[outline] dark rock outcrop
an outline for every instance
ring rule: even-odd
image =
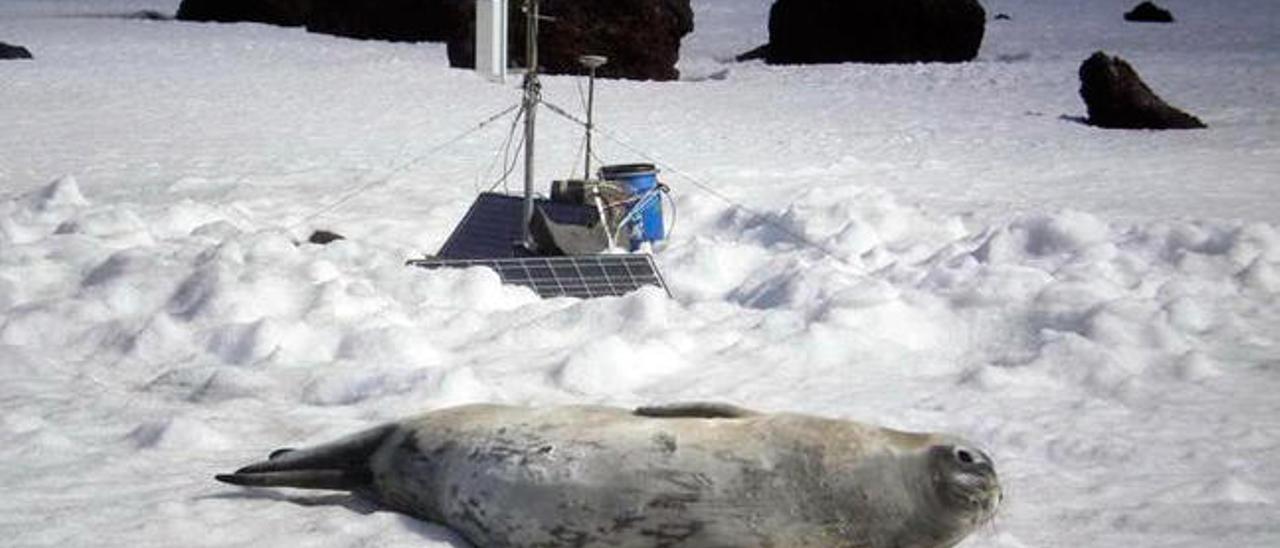
[[[323,245],[326,245],[335,241],[347,239],[340,234],[330,231],[322,229],[317,229],[308,238],[308,243]]]
[[[539,42],[539,68],[550,74],[583,74],[578,57],[585,54],[609,56],[609,62],[596,72],[602,77],[654,80],[671,80],[679,77],[676,67],[681,39],[693,30],[693,13],[689,0],[541,0],[542,21]],[[304,25],[309,31],[346,37],[398,41],[447,41],[450,66],[466,68],[474,67],[474,34],[475,0],[183,0],[176,17],[183,20],[229,22],[245,21],[291,26]],[[524,1],[509,0],[509,56],[513,65],[524,66]]]
[[[255,22],[286,26],[300,26],[305,24],[312,7],[312,0],[182,0],[175,18],[181,20],[207,22]]]
[[[769,29],[770,41],[763,51],[766,62],[773,64],[796,64],[858,62],[880,63],[941,62],[964,62],[976,58],[985,31],[986,13],[977,0],[776,0],[770,12]]]
[[[447,41],[465,21],[458,20],[459,6],[475,0],[183,0],[176,17],[182,20],[228,22],[256,22],[287,26],[305,26],[309,31],[346,37],[398,41]]]
[[[1144,1],[1133,8],[1131,11],[1124,14],[1124,20],[1134,22],[1147,22],[1170,23],[1174,22],[1174,18],[1171,12],[1149,1]]]
[[[690,0],[603,0],[587,2],[579,0],[541,0],[541,14],[552,19],[540,21],[539,44],[539,69],[550,74],[583,74],[586,70],[578,63],[578,57],[585,54],[603,55],[609,58],[608,63],[596,71],[599,77],[647,80],[671,80],[680,77],[675,67],[682,38],[693,30],[693,15]],[[459,9],[464,24],[460,32],[449,41],[448,54],[451,66],[463,68],[474,67],[474,1]],[[525,34],[522,2],[512,0],[510,14],[509,57],[515,66],[524,66]]]
[[[33,57],[29,50],[24,47],[0,42],[0,60],[23,59],[32,59]]]
[[[462,0],[311,0],[312,6],[306,21],[307,31],[353,38],[414,42],[426,41],[445,42],[455,35],[461,26],[475,23],[460,18]]]
[[[1098,127],[1124,129],[1193,129],[1207,127],[1199,119],[1167,104],[1150,89],[1127,62],[1099,51],[1095,53],[1082,64],[1079,71],[1081,83],[1080,93],[1087,107],[1088,113],[1087,123]]]

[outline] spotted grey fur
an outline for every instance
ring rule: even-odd
[[[449,526],[480,547],[714,547],[938,548],[951,546],[992,517],[1002,493],[990,459],[973,445],[951,436],[902,432],[856,422],[785,413],[766,414],[720,404],[694,403],[629,410],[591,406],[532,408],[491,405],[473,405],[434,411],[310,449],[275,451],[269,459],[216,478],[237,485],[366,490],[390,508]]]

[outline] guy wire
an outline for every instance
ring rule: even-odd
[[[646,159],[664,170],[675,174],[690,182],[708,194],[762,222],[777,229],[798,243],[816,250],[825,256],[847,266],[855,266],[823,245],[814,241],[782,224],[765,214],[732,199],[718,191],[709,184],[696,177],[673,166],[634,146],[605,130],[597,123],[590,129],[595,133]],[[586,123],[558,106],[545,100],[541,103],[551,111],[585,128]]]
[[[450,139],[432,147],[423,153],[403,163],[384,176],[370,181],[348,192],[337,200],[321,208],[292,224],[288,228],[293,229],[320,216],[333,211],[374,187],[387,182],[397,175],[411,168],[415,165],[433,155],[481,130],[522,106],[517,103],[487,118],[475,126]]]

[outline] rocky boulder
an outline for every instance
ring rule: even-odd
[[[1097,127],[1124,129],[1193,129],[1207,127],[1199,119],[1167,104],[1150,89],[1127,62],[1099,51],[1095,53],[1082,64],[1079,71],[1081,83],[1080,93],[1088,110],[1088,123]]]
[[[458,33],[461,26],[474,23],[469,20],[459,20],[461,0],[311,0],[312,7],[306,22],[307,31],[353,38],[412,42],[427,41],[445,42]]]
[[[776,0],[771,9],[769,23],[770,42],[755,53],[771,64],[795,64],[861,62],[873,63],[964,62],[976,58],[985,31],[986,13],[977,0]]]
[[[446,41],[455,33],[457,28],[468,22],[458,20],[459,6],[475,0],[182,0],[177,16],[181,20],[228,22],[258,22],[286,26],[305,26],[309,31],[345,37],[399,41]]]
[[[33,57],[29,50],[24,47],[0,42],[0,60],[23,59],[32,59]]]
[[[538,44],[540,70],[550,74],[583,74],[587,71],[578,63],[578,57],[587,54],[608,56],[609,62],[596,71],[600,77],[646,80],[671,80],[680,77],[675,67],[682,38],[693,30],[693,15],[690,0],[541,0],[541,13],[549,19],[541,21]],[[474,68],[474,1],[469,1],[460,9],[461,31],[448,41],[448,54],[451,67]],[[523,1],[510,0],[509,57],[515,66],[524,66],[525,35]]]
[[[181,20],[207,22],[255,22],[286,26],[300,26],[305,24],[312,5],[312,0],[182,0],[175,18]]]
[[[1144,1],[1133,8],[1131,11],[1124,14],[1124,20],[1132,22],[1147,22],[1170,23],[1174,22],[1174,18],[1171,12],[1158,6],[1150,1]]]
[[[540,69],[551,74],[583,74],[577,58],[585,53],[608,56],[610,62],[596,72],[602,77],[654,80],[678,79],[676,67],[681,39],[693,30],[693,12],[689,0],[541,0],[540,8],[546,18],[540,22],[539,53]],[[248,21],[290,26],[305,25],[309,31],[346,37],[399,41],[447,41],[450,66],[468,68],[474,67],[474,34],[475,0],[182,0],[177,17],[182,20],[227,22]],[[515,66],[524,66],[524,0],[509,0],[510,58]]]

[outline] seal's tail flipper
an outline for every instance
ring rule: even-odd
[[[395,425],[389,424],[372,429],[326,444],[304,449],[283,449],[272,452],[266,461],[258,462],[242,468],[231,474],[220,474],[214,477],[219,481],[241,486],[262,487],[291,487],[307,489],[353,490],[368,485],[371,479],[371,473],[368,468],[368,459],[382,444],[390,433],[395,429]]]
[[[367,471],[353,470],[299,470],[291,471],[256,473],[245,473],[241,471],[231,474],[223,474],[215,475],[215,479],[225,483],[248,487],[289,487],[305,489],[353,490],[368,484],[370,477]]]

